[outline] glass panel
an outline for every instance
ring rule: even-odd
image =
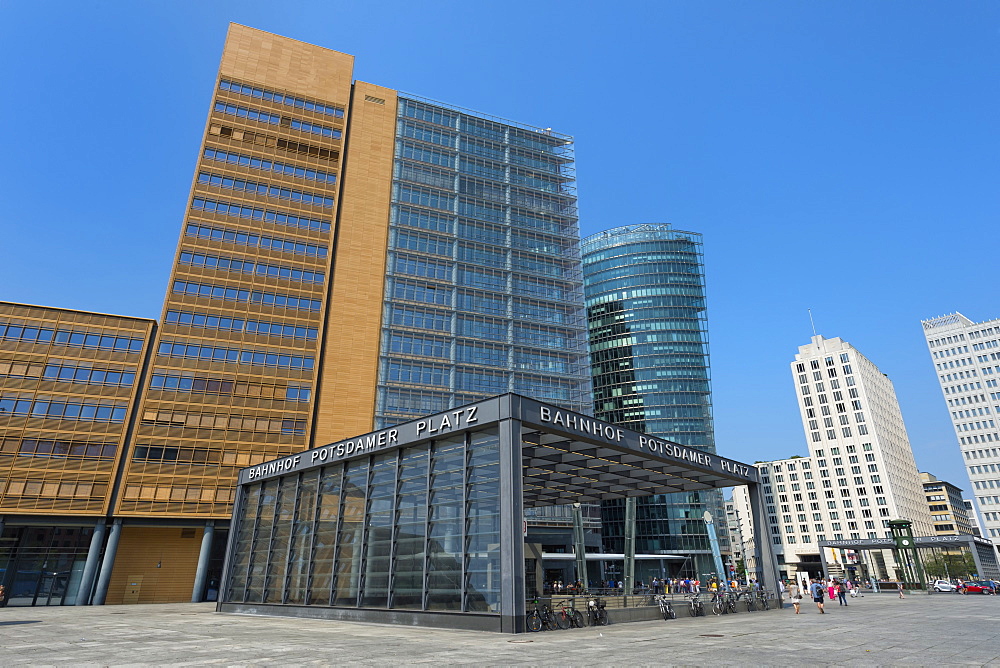
[[[471,433],[467,491],[466,548],[466,610],[481,612],[499,612],[500,584],[499,562],[500,548],[499,514],[500,500],[499,475],[499,435],[496,429]]]
[[[265,583],[264,577],[273,526],[279,480],[264,482],[262,487],[257,525],[250,546],[250,560],[247,587],[246,602],[261,602]]]
[[[284,603],[283,594],[285,586],[286,570],[292,525],[294,517],[298,476],[281,477],[277,500],[275,520],[267,567],[263,603]]]
[[[313,553],[313,572],[308,603],[312,605],[329,605],[330,601],[338,519],[340,512],[341,497],[340,492],[343,467],[340,463],[323,469],[321,473],[316,530]]]
[[[366,548],[364,590],[362,605],[368,607],[386,607],[388,603],[389,569],[394,521],[394,512],[393,505],[395,497],[397,452],[393,452],[373,458],[369,491],[367,528],[368,532]]]
[[[296,506],[296,514],[292,534],[292,544],[289,554],[286,602],[294,604],[304,604],[308,580],[316,497],[318,471],[313,471],[303,475],[299,490],[299,495]]]
[[[424,446],[405,450],[400,463],[397,509],[397,533],[391,608],[423,609],[424,548],[426,529],[427,480],[429,455],[428,448]]]
[[[431,456],[430,505],[427,570],[427,610],[462,610],[462,560],[463,556],[462,529],[464,493],[465,451],[464,435],[434,442]]]
[[[261,484],[245,486],[245,500],[240,516],[235,523],[234,549],[230,571],[229,589],[224,601],[244,602],[247,579],[247,569],[250,559],[250,551],[254,525],[257,518]]]
[[[341,510],[341,526],[338,539],[334,599],[334,605],[357,606],[358,600],[364,541],[364,522],[368,467],[367,460],[347,462],[344,475]]]

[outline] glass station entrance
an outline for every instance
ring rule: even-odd
[[[514,394],[507,394],[245,469],[240,474],[219,611],[314,617],[513,632],[522,632],[525,606],[524,508],[749,484],[752,503],[760,509],[755,467],[661,440]],[[767,544],[760,563],[773,563]]]

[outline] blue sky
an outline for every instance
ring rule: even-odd
[[[356,55],[355,78],[573,135],[577,142],[581,227],[584,235],[624,224],[663,222],[705,234],[717,438],[720,453],[750,462],[806,453],[788,363],[811,334],[807,309],[812,308],[818,333],[851,341],[894,380],[919,467],[969,488],[922,334],[919,320],[958,310],[975,321],[1000,317],[995,280],[1000,140],[997,129],[1000,3],[983,1],[640,2],[262,1],[0,0],[0,147],[0,299],[158,318],[228,21],[237,22]]]

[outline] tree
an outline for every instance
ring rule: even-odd
[[[963,550],[960,554],[936,552],[931,556],[923,561],[928,577],[932,579],[944,579],[955,578],[970,579],[978,575],[972,553]]]

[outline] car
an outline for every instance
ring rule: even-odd
[[[953,584],[946,580],[937,580],[932,583],[931,587],[934,591],[941,592],[953,592],[958,588]]]
[[[996,593],[996,589],[991,581],[982,581],[976,582],[974,581],[964,582],[959,591],[964,594],[977,593],[988,595],[992,595]]]

